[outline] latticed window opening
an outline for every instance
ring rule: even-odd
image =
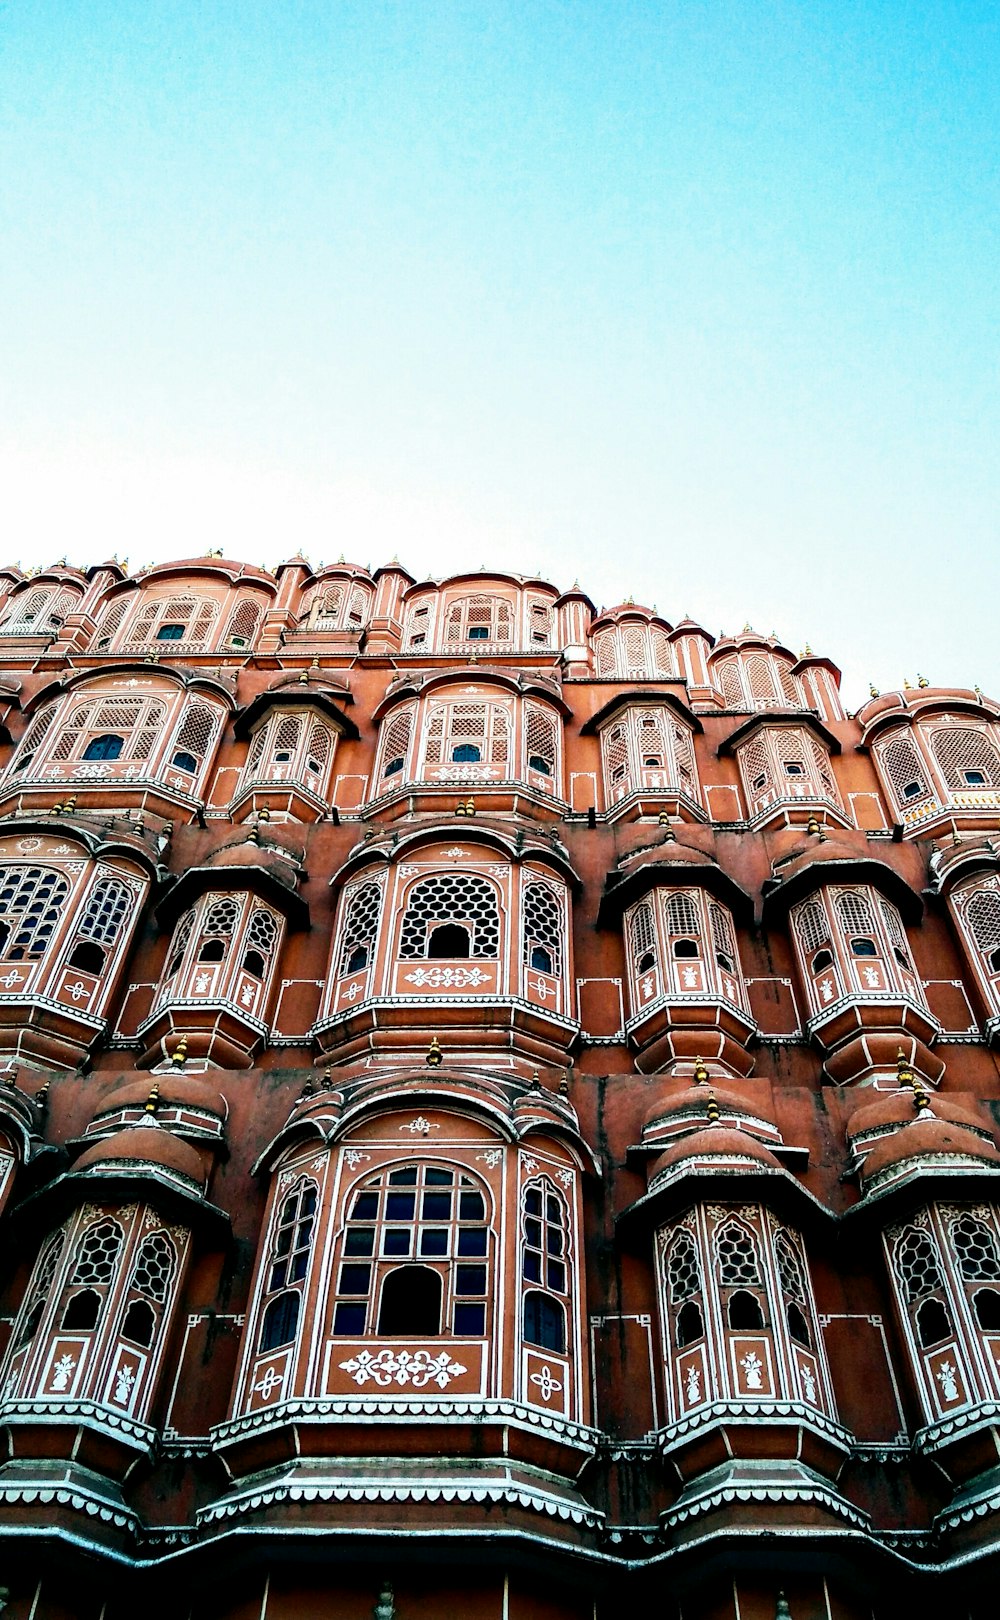
[[[672,1304],[679,1305],[701,1291],[701,1280],[696,1245],[690,1232],[682,1230],[676,1236],[669,1250],[667,1272],[669,1297]]]
[[[218,713],[202,703],[188,703],[174,739],[171,761],[177,767],[193,773],[205,758],[215,737],[218,723]]]
[[[701,936],[701,918],[699,906],[694,898],[688,893],[681,892],[670,895],[666,902],[666,921],[667,931],[671,936],[680,935],[689,936],[699,940]]]
[[[880,902],[880,910],[894,955],[900,966],[912,972],[912,967],[905,933],[899,913],[891,903],[883,899]]]
[[[782,1292],[789,1298],[801,1305],[807,1304],[807,1296],[801,1259],[789,1237],[784,1232],[779,1232],[775,1241],[775,1249]]]
[[[52,725],[58,707],[58,703],[52,703],[40,710],[22,740],[12,767],[13,773],[26,769],[33,759]]]
[[[485,1332],[491,1277],[486,1200],[476,1180],[453,1167],[429,1163],[402,1165],[367,1179],[353,1197],[341,1249],[333,1332],[340,1334],[421,1337],[450,1333],[480,1338]]]
[[[52,761],[66,761],[71,759],[124,758],[137,762],[148,761],[162,733],[166,712],[164,703],[149,699],[111,698],[86,701],[74,708],[63,721],[57,741],[51,751]]]
[[[484,641],[514,644],[514,616],[512,604],[504,598],[478,595],[453,601],[447,609],[445,621],[445,639],[447,645],[455,645],[468,641]]]
[[[1000,1281],[1000,1251],[995,1233],[985,1222],[968,1213],[962,1215],[951,1224],[950,1233],[952,1245],[961,1275],[967,1281],[985,1280]]]
[[[507,766],[510,753],[510,715],[502,705],[490,703],[456,703],[429,706],[426,721],[425,763],[429,766],[489,763]]]
[[[546,884],[531,882],[524,889],[522,904],[523,959],[527,967],[559,976],[562,972],[564,911],[560,898]]]
[[[276,1212],[267,1274],[266,1293],[271,1296],[262,1315],[259,1348],[261,1352],[271,1351],[293,1341],[296,1335],[300,1311],[302,1286],[307,1275],[314,1233],[318,1194],[316,1183],[303,1178],[281,1201]]]
[[[49,868],[14,865],[3,870],[0,886],[0,954],[7,960],[36,960],[42,956],[60,920],[70,889],[69,881],[58,872]]]
[[[986,958],[987,965],[991,973],[1000,972],[1000,891],[984,888],[973,893],[964,903],[965,919],[976,945]]]
[[[709,915],[717,963],[728,973],[736,974],[737,956],[735,938],[731,921],[727,913],[716,903],[709,903]]]
[[[782,662],[775,662],[782,695],[789,707],[799,707],[802,702],[802,695],[797,681],[788,668]]]
[[[646,710],[636,712],[636,731],[640,763],[645,768],[669,769],[671,751],[668,740],[666,719],[662,712]]]
[[[332,746],[332,738],[329,728],[322,723],[317,721],[311,725],[306,755],[306,770],[317,776],[321,775],[329,762]]]
[[[406,767],[413,727],[414,709],[410,707],[396,712],[386,723],[383,729],[380,774],[380,781],[384,784],[399,776],[405,779],[407,775]]]
[[[1000,787],[1000,754],[991,738],[983,730],[970,726],[955,726],[935,730],[931,735],[931,749],[949,789],[957,790]]]
[[[544,1179],[525,1186],[522,1204],[522,1273],[525,1283],[535,1285],[523,1298],[522,1330],[525,1342],[559,1353],[566,1349],[566,1313],[563,1301],[569,1290],[568,1249],[565,1206],[549,1181]]]
[[[177,1261],[176,1251],[170,1239],[162,1232],[155,1232],[145,1239],[138,1253],[130,1281],[130,1286],[147,1297],[161,1303],[166,1300],[176,1267]]]
[[[341,975],[358,972],[369,966],[373,956],[379,921],[382,895],[380,887],[374,883],[365,883],[351,893],[347,901],[342,941],[339,971]]]
[[[436,874],[415,884],[409,895],[401,933],[400,956],[404,958],[426,958],[435,955],[434,936],[444,924],[448,926],[447,943],[449,948],[445,954],[495,960],[499,954],[500,922],[496,891],[487,880],[476,874],[455,873]],[[458,936],[463,933],[467,937],[464,950]]]
[[[51,635],[60,628],[65,618],[79,604],[80,594],[74,591],[37,587],[26,592],[13,600],[0,628],[0,634],[9,636],[39,634]]]
[[[133,897],[130,890],[121,882],[111,879],[102,879],[95,885],[79,924],[78,938],[106,947],[115,943],[120,935],[131,906]]]
[[[552,613],[547,604],[536,599],[530,599],[528,613],[529,640],[532,645],[549,646],[551,641],[552,625]]]
[[[650,629],[651,667],[654,673],[668,677],[676,674],[676,668],[673,649],[665,632],[661,629],[653,627]]]
[[[872,943],[875,935],[875,920],[867,897],[857,892],[849,891],[838,895],[836,902],[836,909],[841,929],[854,946],[858,942],[851,936],[868,936]],[[856,952],[854,954],[873,954],[870,952]]]
[[[737,751],[744,778],[744,782],[752,807],[759,805],[765,798],[774,795],[774,776],[770,753],[763,739],[758,737],[751,740]]]
[[[221,962],[225,957],[228,940],[232,937],[242,910],[242,901],[228,896],[212,903],[206,912],[201,928],[201,944],[197,955],[200,962]]]
[[[809,953],[830,942],[830,927],[826,911],[820,902],[811,899],[800,906],[794,914],[795,926],[803,951]]]
[[[426,644],[428,628],[430,621],[430,609],[428,605],[424,605],[412,609],[408,617],[406,642],[407,650],[417,650]]]
[[[122,650],[143,650],[152,644],[166,648],[172,643],[181,643],[193,648],[206,647],[219,613],[219,604],[211,599],[185,596],[154,600],[141,604],[123,641]]]
[[[602,739],[604,747],[605,767],[608,782],[612,788],[627,777],[629,766],[629,750],[627,736],[624,725],[618,724],[603,733]]]
[[[196,910],[192,908],[181,916],[176,925],[170,951],[165,977],[171,980],[179,970],[194,928]]]
[[[125,1235],[117,1222],[107,1217],[92,1224],[82,1236],[77,1246],[74,1269],[70,1280],[72,1285],[82,1284],[107,1285],[113,1280]]]
[[[687,792],[693,797],[697,797],[697,778],[694,751],[690,734],[682,728],[674,727],[672,732],[678,785],[681,790]]]
[[[914,744],[908,736],[898,734],[876,752],[897,803],[903,805],[916,804],[929,797],[930,793],[925,770]]]
[[[910,1227],[905,1230],[897,1244],[894,1259],[896,1271],[903,1285],[907,1302],[913,1304],[944,1287],[943,1278],[934,1246],[928,1234],[921,1229]]]
[[[535,704],[527,704],[525,709],[526,721],[526,756],[528,767],[550,778],[555,778],[558,755],[558,736],[555,718]]]
[[[65,1232],[61,1230],[51,1236],[39,1255],[32,1281],[26,1296],[21,1323],[15,1339],[15,1349],[19,1349],[34,1337],[50,1295],[65,1242]]]
[[[745,693],[739,660],[734,657],[722,661],[716,667],[714,672],[716,683],[721,691],[727,708],[742,712],[750,706]]]
[[[278,932],[278,925],[273,913],[259,907],[252,914],[246,936],[243,968],[257,978],[263,978],[276,944]]]
[[[95,633],[94,648],[98,651],[103,651],[108,649],[134,601],[132,596],[126,596],[110,604],[102,616]]]
[[[616,648],[616,634],[614,630],[610,629],[599,632],[594,638],[594,646],[596,673],[603,677],[610,677],[614,675],[616,670],[615,652]]]
[[[747,680],[755,708],[770,708],[781,701],[776,685],[770,660],[763,656],[750,656],[746,661],[745,667]]]
[[[641,974],[649,971],[656,966],[656,944],[655,927],[652,909],[648,903],[644,902],[636,907],[631,917],[630,924],[632,948],[632,959],[636,972]]]
[[[757,1245],[751,1233],[740,1223],[731,1220],[721,1228],[716,1238],[716,1251],[721,1285],[728,1287],[739,1287],[745,1285],[761,1286],[761,1271]]]
[[[242,649],[251,647],[256,636],[261,617],[262,608],[259,603],[251,601],[240,602],[231,614],[223,645],[236,649]]]

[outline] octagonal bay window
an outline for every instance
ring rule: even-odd
[[[347,688],[318,672],[305,671],[279,679],[277,684],[253,700],[239,716],[233,728],[237,739],[248,739],[247,755],[230,807],[234,821],[242,821],[264,809],[276,820],[315,821],[327,813],[337,745],[342,738],[357,739],[358,729],[341,708],[352,699]]]
[[[894,817],[906,832],[926,832],[939,824],[975,828],[995,828],[1000,811],[1000,726],[993,706],[978,694],[925,690],[916,693],[892,694],[868,705],[859,713],[864,727],[864,745],[870,750]]]
[[[705,814],[695,755],[694,737],[702,728],[696,717],[674,698],[622,694],[584,725],[583,734],[596,733],[600,740],[604,801],[610,810],[635,816],[665,812],[684,820],[703,819]]]
[[[719,754],[735,754],[749,816],[756,826],[804,824],[811,818],[847,825],[844,808],[830,757],[841,750],[836,738],[815,720],[807,724],[755,719],[734,732],[723,745]]]
[[[426,1046],[428,1024],[464,1043],[478,1029],[478,1040],[490,1046],[510,1043],[530,1057],[564,1052],[577,1031],[570,993],[572,983],[569,872],[535,834],[513,860],[505,844],[484,843],[478,828],[476,837],[451,846],[431,842],[413,847],[389,866],[372,864],[376,851],[369,842],[360,853],[357,871],[343,881],[327,995],[314,1034],[322,1053],[349,1057],[357,1044],[374,1041],[383,1048]]]

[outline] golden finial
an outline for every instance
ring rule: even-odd
[[[441,1065],[443,1059],[438,1039],[435,1035],[431,1040],[430,1045],[425,1060],[428,1066],[436,1067]]]
[[[670,826],[670,817],[669,813],[666,809],[662,809],[657,817],[659,826]]]
[[[558,1090],[559,1095],[564,1098],[568,1097],[569,1093],[568,1076],[564,1073],[561,1078],[559,1083]]]
[[[872,683],[870,683],[869,691],[872,699],[876,699],[880,697],[880,690]]]
[[[709,1124],[715,1125],[720,1122],[721,1115],[719,1106],[714,1092],[710,1092],[707,1102],[706,1115]]]
[[[907,691],[912,689],[909,679],[904,676],[903,683],[903,689]]]
[[[268,823],[270,819],[270,814],[269,807],[265,806],[261,807],[257,813],[257,818],[258,822]]]
[[[47,1111],[49,1100],[50,1080],[46,1081],[35,1095],[35,1102],[42,1111]]]
[[[469,665],[477,665],[478,661],[477,655],[474,651],[470,653],[469,660]]]
[[[929,687],[930,683],[928,678],[918,673],[918,688],[925,689]]]
[[[298,679],[299,684],[308,684],[309,677],[307,668],[303,668],[300,672]]]
[[[476,812],[476,807],[474,799],[471,796],[465,803],[465,812],[467,816],[475,816]]]
[[[905,1056],[904,1050],[901,1046],[897,1052],[897,1080],[900,1087],[913,1087],[915,1080],[914,1072]]]
[[[323,1090],[332,1090],[333,1086],[331,1069],[327,1067],[324,1072],[321,1084]]]
[[[260,835],[258,826],[255,823],[251,828],[248,837],[248,841],[258,846],[260,843]]]
[[[952,847],[958,847],[961,843],[961,839],[957,829],[957,827],[953,827],[952,842]]]
[[[805,647],[805,651],[804,656],[809,657],[813,657],[814,655],[813,651],[809,642],[807,640]]]
[[[912,1085],[915,1110],[918,1116],[931,1107],[930,1099],[920,1079],[914,1075]]]
[[[73,794],[70,798],[66,800],[63,808],[66,813],[71,813],[75,810],[77,803],[77,795]]]
[[[171,1055],[171,1062],[174,1067],[179,1069],[183,1068],[186,1062],[188,1041],[186,1036],[182,1036]]]
[[[464,801],[458,801],[455,806],[454,810],[454,814],[459,817],[465,817],[467,813]]]
[[[695,1061],[695,1067],[693,1073],[693,1079],[695,1084],[702,1085],[707,1083],[709,1079],[709,1072],[702,1058],[698,1057]]]
[[[158,1109],[159,1103],[159,1082],[155,1081],[148,1095],[144,1108],[144,1112],[148,1115],[155,1115]]]
[[[541,1087],[540,1075],[536,1067],[531,1075],[530,1087],[532,1091],[539,1091]]]
[[[807,833],[817,837],[820,833],[820,824],[818,818],[814,815],[810,815],[807,822]]]

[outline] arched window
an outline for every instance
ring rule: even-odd
[[[76,940],[67,959],[68,966],[97,975],[103,970],[108,950],[120,939],[135,898],[125,884],[113,879],[101,879],[94,887],[77,928]]]
[[[657,963],[655,928],[652,907],[646,902],[642,902],[632,913],[629,924],[632,961],[635,974],[639,976],[655,970]]]
[[[446,923],[463,930],[467,936],[467,945],[461,955],[482,959],[497,960],[499,953],[500,923],[496,889],[486,879],[476,874],[450,872],[437,874],[417,882],[410,890],[403,919],[399,950],[400,957],[408,959],[428,958],[432,955],[431,945],[440,924]]]
[[[275,1349],[294,1339],[299,1317],[301,1292],[307,1277],[313,1242],[318,1195],[317,1185],[311,1179],[303,1177],[278,1201],[273,1218],[265,1285],[265,1304],[261,1320],[259,1348],[262,1352]]]
[[[984,959],[989,974],[1000,974],[1000,891],[993,888],[983,888],[974,892],[965,904],[965,918],[976,946]]]
[[[879,954],[876,943],[876,926],[869,902],[865,896],[856,892],[847,892],[838,896],[836,903],[837,912],[841,928],[847,939],[851,952],[856,956],[875,956]]]
[[[475,595],[450,602],[445,615],[445,647],[457,646],[465,642],[491,642],[512,647],[515,641],[513,605],[505,598],[483,595]]]
[[[81,593],[67,589],[60,590],[52,587],[36,587],[14,597],[0,628],[0,634],[7,636],[30,635],[46,635],[51,639],[69,614],[80,605]]]
[[[897,1241],[894,1258],[895,1269],[902,1286],[905,1300],[910,1307],[918,1342],[925,1348],[947,1337],[952,1331],[950,1317],[943,1299],[939,1297],[944,1291],[944,1279],[935,1248],[928,1234],[920,1228],[908,1227]]]
[[[37,960],[43,955],[61,918],[69,892],[69,882],[58,871],[42,867],[12,865],[0,870],[0,956],[11,961]]]
[[[22,739],[12,762],[11,774],[27,770],[46,737],[55,717],[59,703],[50,703],[40,710]]]
[[[696,941],[700,940],[701,928],[700,910],[695,900],[685,892],[670,894],[667,903],[667,931],[674,940],[674,955],[700,955]],[[689,943],[696,944],[694,950],[690,952],[677,951],[677,943]],[[676,936],[685,936],[681,941]]]
[[[355,973],[367,967],[373,956],[381,908],[382,891],[377,883],[366,882],[352,892],[347,900],[342,933],[339,975]]]
[[[422,1337],[443,1333],[480,1338],[486,1332],[492,1280],[487,1204],[480,1183],[452,1166],[423,1162],[391,1167],[365,1179],[353,1195],[339,1253],[333,1332],[350,1337],[373,1333]]]
[[[246,951],[243,960],[244,969],[262,980],[270,963],[277,939],[277,924],[273,915],[262,908],[257,908],[252,914],[245,938]]]
[[[213,903],[208,910],[201,928],[201,942],[197,957],[200,962],[220,962],[224,959],[241,910],[239,902],[231,897],[226,897]]]
[[[776,1235],[775,1248],[781,1287],[784,1298],[786,1319],[791,1339],[807,1349],[812,1349],[812,1339],[806,1313],[809,1305],[801,1258],[788,1234],[782,1231]]]
[[[704,1325],[702,1310],[698,1300],[702,1290],[701,1276],[696,1245],[690,1232],[680,1229],[670,1247],[667,1262],[667,1280],[668,1296],[673,1315],[674,1339],[677,1348],[681,1348],[704,1336]]]
[[[384,788],[392,784],[393,778],[407,776],[406,769],[413,727],[414,709],[410,707],[395,711],[384,725],[381,741],[381,764],[376,776]]]
[[[231,615],[224,639],[224,646],[237,650],[248,649],[254,644],[263,609],[260,603],[250,600],[244,600],[236,606]]]
[[[219,727],[219,715],[217,711],[205,704],[189,701],[186,705],[179,725],[168,753],[173,766],[193,775],[207,757],[214,742]]]
[[[546,1178],[526,1184],[522,1194],[522,1275],[525,1283],[532,1286],[523,1298],[523,1334],[525,1341],[541,1348],[562,1352],[566,1351],[566,1309],[570,1287],[567,1214],[565,1204],[552,1183]]]
[[[208,598],[188,596],[175,596],[139,602],[135,615],[122,640],[122,651],[144,651],[153,646],[171,644],[180,649],[202,650],[208,648],[219,611],[219,603]]]
[[[729,1325],[733,1330],[750,1331],[764,1327],[765,1320],[762,1307],[763,1284],[760,1254],[756,1237],[742,1222],[732,1219],[721,1226],[716,1235],[715,1244],[718,1281],[722,1289]]]
[[[40,1253],[22,1308],[22,1315],[13,1339],[13,1347],[15,1351],[27,1344],[33,1339],[37,1331],[52,1289],[65,1241],[65,1234],[61,1229],[50,1237]]]
[[[917,805],[930,796],[926,770],[911,738],[901,733],[895,735],[876,750],[876,757],[881,765],[897,805],[904,808],[909,805]]]
[[[151,698],[133,698],[108,697],[86,699],[72,707],[62,720],[57,738],[49,753],[53,762],[93,762],[112,761],[123,758],[135,763],[145,762],[150,759],[162,734],[166,715],[165,703]]]
[[[522,911],[523,960],[527,967],[557,976],[562,974],[563,940],[565,928],[564,911],[559,898],[548,885],[538,882],[529,882],[523,892]]]
[[[464,703],[428,704],[425,721],[424,763],[438,778],[447,779],[449,765],[483,764],[501,767],[504,775],[510,766],[511,721],[508,709],[498,703]]]
[[[525,751],[528,768],[554,781],[557,772],[558,752],[558,732],[555,717],[538,705],[529,703],[525,705]]]
[[[69,1292],[64,1296],[62,1327],[67,1330],[88,1331],[95,1327],[108,1292],[115,1278],[124,1241],[124,1231],[116,1220],[106,1216],[91,1224],[82,1235],[77,1244],[68,1285]]]

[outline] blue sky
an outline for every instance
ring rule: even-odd
[[[300,546],[313,558],[377,561],[396,553],[414,573],[438,574],[487,561],[586,586],[599,604],[634,594],[675,619],[688,611],[715,632],[753,625],[830,653],[846,668],[848,697],[918,675],[1000,691],[998,485],[1000,13],[981,4],[657,3],[286,0],[281,4],[8,0],[0,11],[0,503],[4,555],[25,564],[119,552],[134,565],[209,548],[271,565]]]

